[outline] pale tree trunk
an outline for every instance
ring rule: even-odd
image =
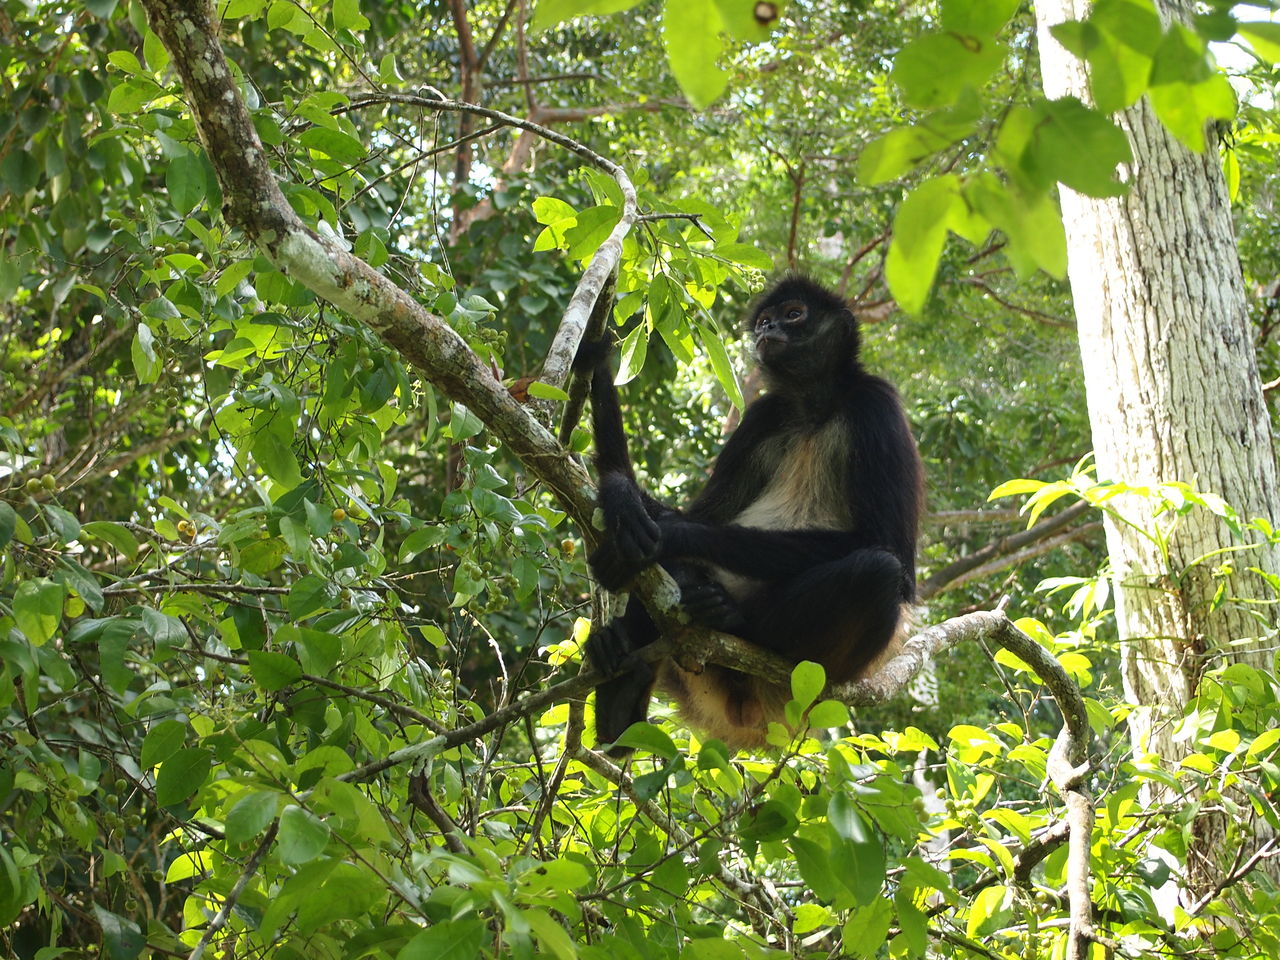
[[[1244,516],[1280,520],[1280,495],[1269,421],[1256,364],[1227,193],[1215,149],[1193,154],[1164,130],[1145,98],[1114,118],[1128,135],[1134,158],[1122,177],[1131,187],[1122,198],[1094,199],[1060,187],[1088,407],[1099,479],[1144,484],[1181,480],[1223,497]],[[1174,726],[1206,670],[1230,660],[1268,667],[1269,656],[1258,638],[1269,630],[1237,603],[1209,610],[1217,586],[1211,574],[1224,557],[1193,562],[1233,543],[1229,529],[1206,509],[1194,509],[1179,522],[1165,561],[1155,544],[1131,528],[1108,519],[1105,532],[1115,580],[1124,687],[1128,699],[1139,707],[1128,718],[1136,754],[1155,753],[1172,765],[1186,750],[1173,740]],[[1087,15],[1086,0],[1037,0],[1036,10],[1045,93],[1051,98],[1073,95],[1089,103],[1085,66],[1051,37],[1049,26]],[[1268,589],[1245,566],[1280,571],[1275,550],[1266,549],[1228,556],[1237,571],[1228,581],[1228,596],[1266,598]],[[1126,496],[1115,505],[1141,529],[1155,529],[1151,500]],[[1213,865],[1196,859],[1190,880]],[[1157,0],[1163,16],[1170,16],[1169,0]]]

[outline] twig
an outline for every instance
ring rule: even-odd
[[[255,850],[248,860],[239,878],[227,895],[222,906],[210,923],[189,956],[189,960],[200,960],[212,939],[226,923],[232,910],[273,842],[277,833],[279,820],[272,822]]]
[[[971,572],[995,560],[1023,549],[1056,533],[1090,511],[1092,506],[1082,501],[1051,517],[1043,519],[1030,528],[1001,538],[966,556],[960,558],[933,573],[920,584],[919,592],[923,600],[935,595],[947,586],[963,579],[972,579]],[[1003,565],[993,568],[1001,569]]]
[[[424,772],[412,776],[409,781],[408,797],[413,806],[426,814],[438,828],[449,850],[456,854],[467,854],[467,849],[461,838],[461,828],[436,802],[429,789],[428,775]]]
[[[962,278],[961,283],[975,287],[1002,306],[1013,311],[1033,318],[1047,325],[1067,328],[1074,327],[1072,323],[1059,317],[1011,302],[998,293],[995,289],[984,282],[974,277]]]
[[[1260,846],[1253,853],[1243,864],[1231,871],[1214,884],[1214,888],[1201,896],[1187,911],[1190,916],[1196,916],[1227,888],[1238,882],[1246,876],[1263,861],[1280,854],[1280,848],[1276,847],[1277,839],[1271,836]]]
[[[1094,813],[1087,777],[1090,768],[1088,714],[1079,687],[1050,653],[1015,627],[1001,611],[988,615],[1001,621],[993,625],[992,638],[1028,665],[1048,687],[1063,714],[1064,724],[1047,759],[1047,772],[1056,789],[1066,802],[1069,843],[1067,866],[1067,890],[1070,920],[1066,960],[1084,960],[1089,956],[1090,942],[1098,942],[1092,922],[1092,906],[1089,889],[1091,844]]]
[[[571,761],[581,750],[581,735],[585,726],[585,712],[581,700],[574,700],[569,703],[569,716],[565,731],[561,756],[548,781],[544,786],[543,794],[537,810],[530,823],[529,835],[524,852],[528,856],[538,839],[543,821],[549,814],[557,798],[558,791]]]

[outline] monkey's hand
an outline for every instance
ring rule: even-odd
[[[650,515],[641,492],[632,480],[618,473],[601,479],[599,492],[601,508],[604,516],[606,536],[600,546],[588,559],[598,581],[607,589],[616,591],[623,588],[642,570],[656,562],[661,548],[661,531]]]
[[[708,578],[689,583],[681,583],[681,605],[689,614],[692,621],[696,624],[713,630],[742,636],[746,627],[745,619],[738,603],[720,581]]]
[[[625,590],[642,570],[651,565],[651,561],[636,562],[624,556],[614,540],[606,539],[589,555],[588,562],[596,581],[608,591],[615,592]]]

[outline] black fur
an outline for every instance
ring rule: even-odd
[[[915,553],[922,488],[922,466],[900,401],[892,385],[861,368],[858,326],[843,299],[807,278],[790,274],[754,303],[750,316],[768,392],[751,404],[716,460],[705,488],[683,512],[666,506],[639,488],[631,464],[606,346],[587,343],[578,355],[579,369],[592,369],[593,421],[605,537],[589,559],[597,580],[609,590],[623,590],[640,570],[659,561],[682,589],[682,604],[696,623],[731,633],[795,662],[807,659],[823,664],[832,683],[854,678],[885,651],[899,628],[903,606],[915,599]],[[776,720],[788,693],[731,670],[711,667],[696,677],[667,662],[655,668],[629,662],[628,671],[596,689],[597,734],[601,743],[613,742],[631,723],[643,720],[655,682],[674,694],[692,723],[735,744],[762,744],[768,720]],[[657,627],[634,598],[622,616],[592,632],[587,651],[593,662],[611,673],[657,636]]]

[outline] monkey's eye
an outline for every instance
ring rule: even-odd
[[[804,312],[802,308],[796,307],[789,310],[786,315],[788,319],[793,320],[799,319],[803,316]]]

